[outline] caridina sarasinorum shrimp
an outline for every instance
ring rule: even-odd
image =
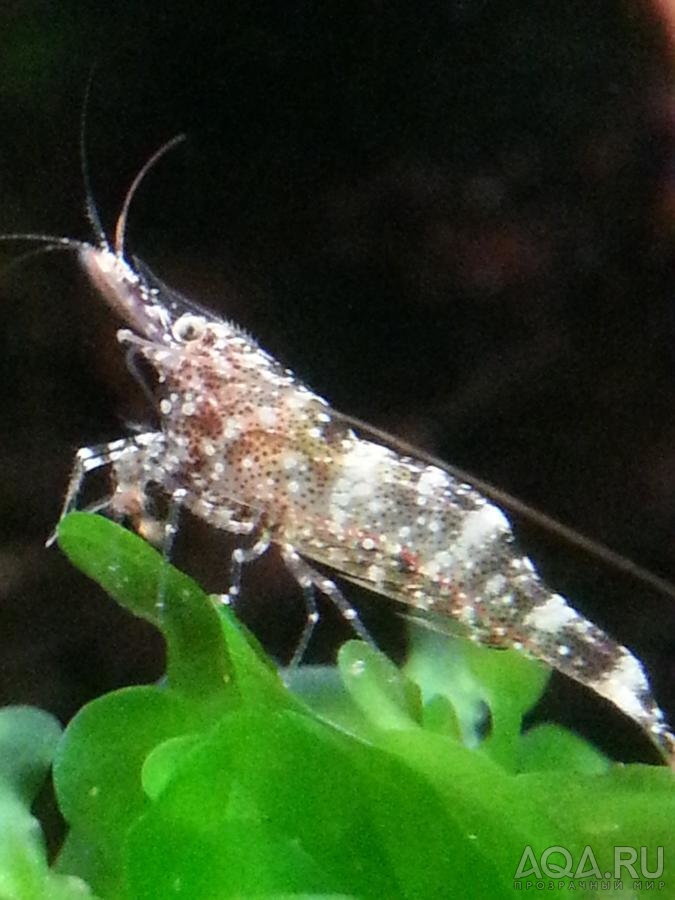
[[[93,286],[128,326],[117,332],[118,341],[150,364],[157,377],[159,429],[78,450],[62,513],[75,509],[83,480],[93,469],[111,467],[112,492],[99,506],[139,522],[150,521],[148,487],[157,485],[176,507],[185,507],[217,529],[249,537],[249,547],[233,551],[230,598],[238,593],[242,566],[275,544],[303,591],[309,614],[293,660],[302,658],[318,617],[313,589],[329,596],[360,637],[370,640],[356,613],[335,583],[313,567],[314,561],[335,571],[339,576],[406,605],[412,613],[453,624],[473,640],[496,647],[516,648],[594,690],[638,724],[671,765],[675,757],[675,738],[653,696],[645,670],[634,654],[572,608],[564,597],[547,587],[515,539],[509,521],[492,498],[500,494],[378,431],[337,412],[236,325],[209,313],[157,280],[142,263],[125,258],[124,237],[129,204],[146,172],[180,137],[164,145],[140,170],[127,193],[111,245],[100,223],[85,171],[88,216],[98,239],[96,244],[41,234],[5,235],[2,239],[39,241],[51,248],[74,250]],[[653,583],[659,581],[625,560],[622,567]],[[165,527],[165,541],[171,542],[174,524]],[[598,552],[607,559],[620,559],[605,548]],[[570,531],[557,524],[554,529],[569,536]]]

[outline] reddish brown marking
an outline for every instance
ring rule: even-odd
[[[420,554],[414,552],[408,547],[403,547],[399,554],[399,561],[404,571],[413,573],[418,571],[420,562]]]
[[[197,403],[196,414],[192,417],[195,421],[195,425],[201,432],[203,436],[216,439],[222,434],[223,428],[223,420],[216,407],[212,402],[208,402]]]

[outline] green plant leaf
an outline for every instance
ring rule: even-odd
[[[338,656],[338,667],[343,683],[355,702],[372,724],[379,728],[408,728],[418,726],[421,721],[422,704],[418,686],[404,675],[389,659],[362,641],[347,641],[340,649]]]
[[[47,713],[30,707],[19,706],[0,709],[0,897],[4,900],[70,900],[92,896],[86,884],[79,879],[55,874],[49,870],[46,852],[39,824],[30,811],[30,806],[46,777],[61,731],[59,723]]]
[[[142,789],[141,770],[148,754],[159,744],[169,738],[197,731],[204,723],[200,709],[176,692],[155,687],[130,687],[102,697],[88,704],[70,724],[59,747],[54,766],[54,781],[60,808],[71,828],[68,844],[59,862],[60,868],[81,876],[104,895],[119,887],[122,870],[125,835],[130,826],[144,810],[149,802]],[[75,848],[84,848],[85,852],[78,858]]]
[[[0,709],[0,781],[28,805],[34,800],[46,777],[62,731],[60,724],[53,716],[41,710],[26,706],[14,706]]]
[[[430,721],[436,730],[447,716],[446,730],[451,734],[456,719],[466,745],[478,748],[515,772],[520,751],[522,718],[535,704],[543,692],[551,674],[550,668],[514,650],[492,650],[460,637],[450,637],[417,627],[413,633],[413,648],[404,670],[420,687]],[[455,716],[450,716],[439,702],[437,697],[445,697],[454,708]],[[480,733],[487,724],[488,736]],[[489,722],[485,721],[489,709]]]
[[[404,674],[362,642],[351,642],[341,649],[339,669],[290,673],[289,682],[300,687],[301,700],[288,692],[277,671],[228,608],[219,607],[136,536],[100,518],[73,513],[61,525],[60,538],[69,555],[129,609],[155,623],[167,635],[169,676],[165,685],[123,689],[91,703],[73,720],[59,746],[55,766],[56,791],[71,828],[58,868],[86,879],[107,900],[160,900],[178,893],[196,900],[246,896],[287,897],[433,898],[440,896],[512,897],[516,870],[527,846],[538,860],[548,847],[564,846],[577,861],[588,845],[605,858],[618,840],[629,846],[665,846],[675,816],[673,775],[665,769],[612,766],[586,742],[560,727],[542,726],[522,736],[522,718],[544,690],[549,670],[518,655],[430,635],[418,640]],[[590,898],[594,892],[581,883],[574,896]]]
[[[577,772],[589,774],[603,774],[611,768],[611,761],[587,741],[567,729],[551,723],[543,723],[531,729],[522,736],[520,743],[520,753],[518,761],[518,772],[531,772],[539,770],[559,772]]]
[[[118,602],[136,615],[147,620],[163,631],[167,644],[167,679],[170,686],[189,694],[204,697],[214,692],[218,694],[231,679],[232,671],[217,612],[213,603],[194,581],[164,560],[158,552],[135,534],[100,516],[75,512],[63,518],[58,527],[58,545],[76,566],[97,582]]]

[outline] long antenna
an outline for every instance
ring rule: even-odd
[[[98,243],[103,248],[109,248],[108,241],[94,197],[88,163],[86,143],[86,122],[89,108],[90,96],[97,64],[93,64],[88,77],[84,97],[80,121],[80,154],[81,172],[85,193],[85,209],[87,218],[92,228]]]
[[[117,255],[123,258],[124,252],[124,241],[127,217],[130,205],[140,184],[146,175],[163,156],[186,138],[186,134],[179,134],[168,141],[157,150],[146,162],[134,178],[126,194],[121,211],[118,217],[115,229],[114,248]]]
[[[86,242],[62,236],[57,236],[44,233],[20,232],[0,234],[0,241],[8,241],[19,242],[23,241],[32,242],[39,242],[61,246],[65,249],[71,249],[76,250],[87,246]]]
[[[65,250],[70,251],[74,251],[82,249],[85,245],[79,242],[75,242],[59,240],[41,240],[50,237],[45,235],[21,234],[14,235],[0,235],[0,240],[39,240],[41,245],[37,248],[26,252],[12,259],[9,264],[2,266],[2,277],[6,277],[21,265],[25,264],[29,260],[35,257],[46,253]]]

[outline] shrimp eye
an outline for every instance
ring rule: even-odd
[[[187,342],[197,339],[203,334],[205,327],[205,321],[202,317],[191,314],[184,314],[178,318],[172,327],[172,331],[173,335],[177,340]]]

